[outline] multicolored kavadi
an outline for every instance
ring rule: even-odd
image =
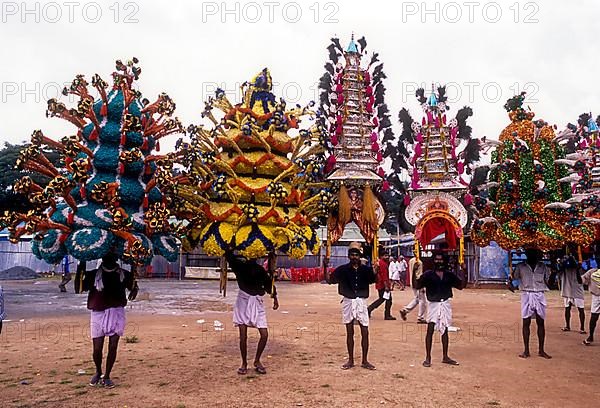
[[[210,128],[192,125],[188,129],[190,142],[178,141],[177,152],[170,155],[166,170],[172,170],[171,177],[162,184],[173,198],[174,208],[178,218],[186,220],[181,225],[184,247],[188,251],[199,244],[210,256],[223,256],[226,250],[236,250],[246,258],[253,259],[265,256],[278,250],[294,258],[301,258],[308,252],[318,253],[320,245],[316,232],[317,217],[327,212],[329,196],[316,190],[325,186],[321,183],[323,163],[323,143],[318,126],[300,127],[301,118],[311,118],[316,114],[310,110],[314,102],[303,108],[298,105],[288,110],[284,99],[277,100],[272,92],[272,80],[269,70],[265,68],[250,81],[242,84],[243,101],[234,106],[220,88],[206,103],[202,116],[212,124]]]
[[[55,141],[45,136],[41,130],[34,131],[30,143],[21,152],[16,164],[18,168],[40,173],[52,179],[44,189],[27,176],[15,182],[14,190],[27,196],[32,208],[28,213],[4,213],[0,219],[0,225],[8,227],[11,241],[16,242],[25,234],[34,234],[33,251],[37,257],[51,263],[57,263],[67,254],[83,261],[99,259],[109,252],[115,252],[126,262],[133,264],[149,264],[154,254],[162,255],[170,261],[176,261],[180,244],[169,223],[170,212],[167,199],[156,186],[155,175],[156,164],[151,152],[159,149],[159,139],[171,134],[183,131],[179,119],[171,118],[176,104],[164,93],[152,104],[132,87],[141,72],[136,58],[126,63],[117,60],[111,88],[97,73],[92,79],[92,85],[100,96],[97,100],[89,93],[88,84],[83,75],[77,75],[70,86],[64,88],[63,95],[74,95],[80,98],[75,108],[70,109],[55,99],[48,100],[47,116],[63,118],[77,127],[77,133]],[[60,152],[65,167],[56,168],[45,156],[44,149],[53,149]]]
[[[533,120],[535,114],[522,108],[525,94],[523,93],[508,100],[505,107],[512,122],[500,134],[498,147],[492,154],[492,163],[488,183],[480,187],[480,193],[475,199],[477,207],[481,209],[478,218],[474,220],[471,235],[474,242],[480,246],[487,246],[493,240],[506,250],[532,247],[545,251],[561,248],[570,243],[583,246],[589,245],[594,239],[594,227],[584,217],[583,211],[579,208],[565,203],[572,195],[571,180],[568,167],[564,164],[565,152],[559,142],[564,138],[562,134],[556,135],[553,128],[542,120]]]

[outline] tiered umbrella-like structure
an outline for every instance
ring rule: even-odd
[[[173,210],[182,221],[179,229],[183,237],[184,248],[189,250],[199,245],[211,256],[223,256],[227,250],[237,251],[246,258],[255,259],[280,251],[294,258],[302,258],[307,252],[318,253],[320,245],[316,232],[318,217],[327,212],[331,197],[319,182],[322,177],[324,142],[315,123],[301,128],[300,122],[309,121],[316,115],[311,110],[312,103],[305,107],[288,108],[284,100],[277,100],[272,91],[272,80],[269,70],[265,68],[242,87],[243,101],[233,105],[221,89],[206,102],[202,116],[211,123],[211,127],[193,126],[188,127],[190,142],[178,141],[176,152],[163,157],[161,171],[167,175],[160,184],[174,201]]]
[[[465,123],[472,114],[471,108],[465,107],[459,110],[454,118],[447,118],[448,105],[444,87],[440,86],[427,97],[423,88],[418,89],[416,94],[424,113],[420,122],[414,121],[406,109],[400,110],[399,117],[404,132],[400,135],[398,157],[394,158],[397,165],[411,164],[411,184],[405,199],[405,218],[415,229],[415,255],[419,254],[419,245],[424,246],[428,244],[438,235],[444,234],[448,249],[459,249],[459,263],[463,263],[464,241],[463,229],[467,226],[468,215],[465,205],[469,205],[470,196],[467,191],[467,184],[463,179],[463,174],[470,171],[470,166],[479,159],[479,145],[477,140],[471,137],[472,129]]]
[[[384,207],[377,195],[381,188],[387,188],[387,184],[384,180],[384,171],[380,166],[383,160],[380,144],[393,139],[393,135],[387,107],[384,102],[385,89],[383,82],[385,75],[377,54],[373,54],[368,64],[364,63],[366,43],[364,37],[355,42],[353,37],[346,49],[342,48],[338,39],[334,37],[329,47],[330,61],[325,64],[326,72],[320,80],[321,96],[321,112],[324,118],[323,125],[328,134],[330,153],[327,162],[326,173],[333,192],[337,197],[337,202],[332,207],[327,224],[328,236],[328,257],[330,245],[341,237],[347,224],[352,221],[356,223],[367,243],[373,245],[374,259],[377,255],[377,232],[385,217]]]

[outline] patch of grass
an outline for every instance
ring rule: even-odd
[[[115,392],[111,392],[105,395],[109,396],[115,396],[119,395]]]
[[[77,385],[73,385],[72,388],[77,389],[85,388],[86,386],[86,384],[75,384]]]
[[[66,384],[71,384],[73,381],[69,379],[64,379],[60,381],[59,384],[63,385]]]
[[[45,384],[54,384],[57,382],[53,381],[49,381]]]
[[[80,396],[86,394],[88,392],[87,389],[84,389],[76,391],[75,395]]]
[[[139,338],[135,335],[131,335],[133,336],[126,336],[124,340],[125,340],[125,343],[130,344],[139,343]]]
[[[169,385],[169,383],[167,382],[161,382],[157,384],[159,385],[157,386],[161,387]]]
[[[185,404],[179,404],[174,407],[176,408],[186,408]]]
[[[495,400],[491,400],[493,401],[489,401],[485,404],[492,406],[497,406],[501,405],[500,402],[499,402]]]
[[[311,364],[307,362],[303,362],[299,364],[302,366],[308,366]]]
[[[328,388],[331,386],[328,384],[322,384],[321,387],[324,388]]]
[[[53,370],[50,370],[48,374],[49,376],[53,376],[57,375],[57,371],[55,369],[51,369]]]
[[[11,384],[7,384],[6,387],[9,388],[16,387],[17,385],[17,383],[9,383]]]
[[[71,360],[75,358],[72,356],[64,356],[59,359],[61,360]]]
[[[395,373],[391,376],[394,378],[401,379],[406,379],[406,378],[403,374]]]
[[[156,364],[148,364],[148,367],[151,368],[157,367],[156,366]]]

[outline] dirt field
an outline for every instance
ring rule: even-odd
[[[553,357],[552,361],[537,357],[537,337],[532,333],[532,357],[526,361],[516,357],[522,348],[520,333],[519,296],[503,290],[471,289],[455,293],[454,324],[462,330],[451,334],[450,353],[462,365],[454,367],[441,364],[441,345],[436,334],[431,369],[420,366],[424,356],[424,325],[415,325],[416,313],[409,314],[409,322],[383,320],[383,306],[375,312],[371,321],[371,361],[378,369],[370,371],[357,367],[347,371],[339,370],[346,357],[344,328],[340,322],[340,304],[335,286],[316,284],[279,284],[281,309],[269,312],[270,337],[263,361],[269,373],[263,376],[252,373],[246,376],[235,374],[239,365],[237,332],[231,323],[231,306],[235,298],[235,283],[231,282],[227,299],[219,298],[216,282],[172,282],[142,281],[141,299],[128,308],[128,338],[136,337],[139,342],[129,343],[122,341],[112,377],[117,384],[115,389],[92,388],[86,384],[93,372],[85,296],[57,293],[55,281],[4,282],[8,315],[0,341],[0,407],[330,407],[478,407],[493,406],[516,407],[596,407],[600,365],[600,346],[582,346],[583,335],[560,332],[563,322],[562,302],[555,291],[548,295],[547,350]],[[412,291],[394,291],[394,315],[410,298]],[[258,335],[253,329],[248,352],[253,356]],[[215,330],[214,320],[223,323],[224,330]],[[355,353],[359,355],[358,332]],[[589,319],[589,301],[587,297],[586,310]]]

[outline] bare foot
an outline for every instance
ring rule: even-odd
[[[258,362],[254,362],[255,371],[259,374],[266,374],[267,372],[265,368],[260,361]]]
[[[342,365],[341,368],[343,370],[347,370],[353,367],[354,367],[354,362],[350,360],[349,361]]]
[[[544,358],[547,359],[551,359],[552,357],[545,352],[544,351],[540,351],[538,354],[539,356]]]
[[[443,359],[442,362],[443,363],[451,365],[458,365],[460,364],[456,361],[448,357],[447,357]]]
[[[521,358],[528,358],[530,357],[530,353],[527,351],[528,352],[524,352],[518,355]]]
[[[373,365],[367,361],[366,361],[361,364],[361,367],[370,370],[374,370],[376,369],[374,365]]]

